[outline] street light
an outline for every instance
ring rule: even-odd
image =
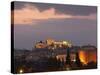
[[[20,74],[24,72],[23,68],[22,70],[21,68],[19,71]]]

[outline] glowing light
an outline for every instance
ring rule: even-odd
[[[80,51],[79,54],[80,61],[84,63],[82,64],[87,64],[86,55],[87,54],[83,51]]]
[[[23,73],[24,72],[22,68],[21,70],[20,68],[19,73]]]
[[[67,45],[67,42],[65,41],[62,42],[64,43],[62,44]]]
[[[91,50],[90,52],[82,50],[79,51],[79,55],[80,61],[84,64],[82,65],[87,65],[88,63],[94,61],[92,62],[96,62],[96,52]]]
[[[73,62],[76,62],[76,59],[73,59]]]

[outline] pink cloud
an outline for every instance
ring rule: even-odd
[[[82,16],[73,16],[73,18],[78,19],[85,19],[92,20],[96,20],[97,16],[96,18],[96,14],[88,14],[90,15]]]
[[[50,8],[46,10],[42,11],[38,11],[40,10],[36,7],[31,5],[25,5],[25,7],[21,9],[16,9],[12,12],[14,12],[14,24],[24,24],[22,25],[27,24],[31,24],[29,25],[33,24],[32,25],[37,23],[37,21],[41,20],[56,19],[73,19],[71,18],[80,19],[88,19],[92,20],[96,19],[96,14],[91,14],[87,16],[74,16],[67,14],[62,14],[64,13],[60,14],[57,13],[55,8]]]

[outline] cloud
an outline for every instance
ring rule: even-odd
[[[92,20],[96,20],[97,17],[96,14],[88,14],[90,15],[82,16],[73,16],[73,18],[78,19],[85,19]]]
[[[12,11],[14,14],[12,14],[14,20],[14,24],[20,24],[24,25],[27,24],[32,25],[44,20],[53,19],[84,19],[95,20],[96,18],[96,14],[92,14],[85,16],[80,16],[82,15],[78,16],[71,15],[69,14],[57,13],[55,8],[52,8],[54,7],[41,11],[36,7],[31,5],[26,4],[28,5],[26,5],[22,8],[20,9],[16,9]]]

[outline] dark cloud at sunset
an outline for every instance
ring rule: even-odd
[[[77,10],[81,13],[85,12],[83,13],[85,13],[84,15],[81,15],[79,14],[80,15],[70,14],[74,11],[70,10],[67,10],[67,8],[64,12],[60,11],[60,10],[59,8],[59,12],[57,8],[52,6],[53,7],[47,6],[50,8],[44,9],[41,11],[41,9],[37,6],[35,5],[37,4],[33,4],[33,5],[28,3],[26,4],[27,3],[23,4],[22,2],[23,7],[19,8],[16,8],[18,5],[15,3],[15,9],[11,11],[14,12],[14,24],[23,24],[27,25],[25,24],[33,25],[44,20],[53,19],[84,19],[88,20],[86,19],[91,20],[96,20],[96,13],[92,12],[86,15],[85,14],[86,14],[87,10],[86,12],[83,8],[84,11],[83,12],[80,10],[81,11]],[[78,9],[81,9],[81,6],[80,8],[76,7],[77,8],[73,9],[76,14],[76,10]],[[95,12],[94,8],[88,11],[93,11],[94,10]],[[87,9],[89,8],[88,6]],[[63,9],[65,9],[64,7]]]

